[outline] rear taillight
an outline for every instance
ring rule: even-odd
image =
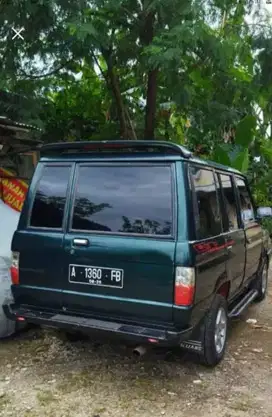
[[[175,297],[174,301],[175,305],[182,306],[188,306],[192,305],[194,299],[195,289],[195,269],[186,267],[176,267],[175,278]]]
[[[12,252],[12,261],[10,270],[11,276],[11,280],[13,285],[18,285],[19,283],[19,252]]]

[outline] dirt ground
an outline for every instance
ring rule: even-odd
[[[128,348],[117,345],[99,345],[90,341],[80,341],[72,343],[64,340],[55,330],[31,330],[12,339],[0,342],[0,416],[37,417],[106,417],[110,416],[123,417],[169,416],[204,417],[259,417],[272,416],[272,284],[270,284],[270,292],[265,302],[250,307],[243,317],[231,324],[227,353],[223,362],[215,369],[207,369],[190,361],[189,357],[175,354],[164,356],[152,352],[139,359],[135,359]],[[247,323],[248,318],[256,319],[257,323]]]

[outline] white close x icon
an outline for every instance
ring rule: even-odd
[[[19,29],[21,30],[17,30],[14,28],[11,29],[15,32],[15,34],[12,38],[13,41],[16,37],[21,37],[19,38],[24,39],[22,35],[21,36],[21,32],[25,29],[23,28]]]

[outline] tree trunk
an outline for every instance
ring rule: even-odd
[[[137,140],[137,136],[134,128],[133,123],[129,114],[129,112],[127,108],[126,109],[125,108],[126,112],[127,121],[129,125],[130,131],[129,138],[135,140]]]
[[[156,114],[156,110],[157,88],[157,77],[158,71],[159,70],[156,69],[149,71],[148,75],[147,92],[146,112],[145,117],[145,126],[144,139],[148,140],[149,138],[150,140],[154,139],[155,126]]]
[[[154,139],[155,125],[156,108],[157,90],[158,82],[157,84],[158,69],[153,69],[148,72],[147,90],[146,99],[145,122],[144,139],[149,140]],[[147,46],[152,42],[154,35],[155,11],[150,11],[144,18],[144,22],[143,27],[142,34],[141,38],[143,43]]]
[[[115,99],[117,112],[118,117],[120,125],[120,139],[130,139],[127,128],[126,119],[126,111],[121,93],[120,88],[119,80],[114,68],[108,65],[108,76],[113,94]]]
[[[107,72],[103,71],[93,49],[91,52],[95,62],[104,78],[108,88],[113,94],[115,100],[118,118],[120,126],[120,139],[137,139],[136,134],[131,121],[128,111],[125,106],[121,93],[119,80],[114,67],[112,60],[112,51],[101,49],[102,54],[107,64]],[[130,130],[127,126],[127,122],[130,124]]]

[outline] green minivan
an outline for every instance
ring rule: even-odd
[[[4,306],[5,315],[15,320],[64,329],[68,332],[88,333],[97,338],[114,336],[135,345],[135,352],[143,352],[147,346],[178,346],[193,352],[207,365],[214,366],[222,359],[225,351],[229,318],[238,316],[251,302],[264,299],[267,289],[268,270],[271,251],[269,235],[261,226],[261,216],[272,216],[270,208],[255,208],[245,177],[236,170],[196,158],[185,148],[170,142],[156,141],[105,141],[49,144],[41,147],[41,157],[34,174],[12,243],[13,257],[11,271],[13,304]]]

